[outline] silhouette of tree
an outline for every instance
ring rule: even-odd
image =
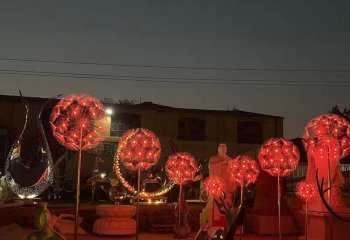
[[[329,113],[335,114],[345,119],[349,122],[350,122],[350,110],[349,110],[346,108],[345,107],[343,111],[342,112],[339,108],[337,104],[334,108],[333,106],[330,112],[329,110]]]

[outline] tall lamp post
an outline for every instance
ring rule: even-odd
[[[242,208],[244,195],[244,188],[251,184],[256,182],[258,175],[260,171],[258,166],[255,160],[253,160],[250,156],[244,155],[240,155],[235,158],[232,159],[229,163],[228,167],[228,171],[231,177],[231,181],[233,181],[237,183],[240,187],[240,200],[239,210]]]
[[[215,199],[219,199],[222,195],[225,188],[225,184],[222,179],[218,176],[214,175],[215,176],[211,176],[205,179],[204,183],[206,192],[208,195],[209,196],[213,198],[212,204],[211,219],[211,225],[213,228],[214,224],[214,213]]]
[[[306,181],[302,181],[298,183],[297,188],[297,192],[296,190],[297,195],[301,200],[305,201],[305,240],[309,239],[308,238],[308,203],[315,197],[316,193],[316,188],[315,184],[309,183],[306,182]]]
[[[292,174],[297,167],[299,162],[300,154],[298,148],[290,140],[281,138],[271,138],[264,142],[260,150],[258,158],[260,166],[262,169],[272,176],[277,177],[277,181],[278,193],[277,197],[278,207],[278,225],[279,239],[282,240],[281,227],[281,193],[280,178]]]
[[[185,185],[191,181],[193,181],[197,173],[198,169],[198,165],[195,159],[191,154],[184,152],[177,152],[169,156],[165,166],[165,170],[167,175],[170,180],[179,185],[178,211],[178,238],[186,237],[186,230],[184,236],[181,235],[181,228],[184,227],[186,228],[188,226],[183,226],[181,222],[181,210],[186,206],[182,206],[183,202],[185,205],[183,189],[184,185]]]
[[[160,142],[157,136],[151,131],[145,128],[138,128],[126,131],[120,139],[117,150],[116,154],[117,154],[122,164],[128,169],[132,171],[137,171],[137,204],[136,223],[137,221],[136,230],[136,240],[139,236],[139,209],[140,191],[141,171],[146,171],[158,162],[161,152],[161,147]]]
[[[74,239],[77,240],[79,207],[80,199],[80,179],[82,156],[82,152],[96,147],[105,137],[107,133],[106,127],[107,121],[105,110],[103,105],[98,100],[91,96],[83,94],[72,94],[63,97],[56,105],[51,112],[50,121],[53,135],[57,140],[58,142],[67,148],[74,151],[78,151],[77,175],[76,190],[75,220],[74,231]]]

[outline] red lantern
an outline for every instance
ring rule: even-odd
[[[204,182],[205,188],[208,195],[216,198],[221,197],[225,188],[225,184],[221,178],[215,175],[207,178]]]
[[[258,158],[261,168],[266,171],[271,175],[277,177],[284,177],[292,174],[298,165],[299,161],[300,155],[298,148],[289,140],[281,138],[273,138],[264,142],[260,150]]]
[[[80,150],[84,151],[95,147],[104,139],[107,134],[106,125],[108,124],[104,107],[98,100],[91,96],[83,94],[71,94],[62,98],[53,109],[51,114],[50,121],[54,137],[57,139],[60,144],[72,150]]]
[[[316,188],[315,184],[307,183],[306,181],[302,181],[298,184],[297,189],[297,196],[303,200],[306,201],[312,200],[311,199],[316,196]]]
[[[99,144],[104,139],[107,134],[107,120],[104,106],[96,99],[91,96],[83,94],[71,94],[62,98],[52,110],[50,118],[50,122],[53,132],[53,136],[57,139],[59,143],[68,148],[79,152],[77,169],[76,202],[74,235],[74,239],[77,239],[78,219],[80,196],[80,175],[81,169],[82,151],[88,150],[93,148]]]
[[[161,151],[160,141],[153,132],[147,129],[143,128],[139,128],[135,129],[131,129],[124,133],[119,142],[117,150],[117,153],[121,162],[122,162],[124,166],[130,170],[135,171],[139,170],[144,171],[156,164],[160,157]]]
[[[184,152],[178,152],[169,156],[165,166],[165,170],[167,175],[169,179],[179,185],[184,185],[190,181],[193,181],[196,175],[197,169],[198,171],[198,165],[196,161],[193,156],[188,153]]]
[[[327,115],[322,115],[315,118],[308,123],[305,128],[305,132],[303,138],[303,143],[306,151],[311,150],[318,156],[326,161],[329,156],[329,160],[333,161],[337,161],[342,158],[349,154],[350,150],[350,126],[348,122],[344,119],[334,114],[329,114]]]
[[[241,186],[247,186],[252,183],[256,182],[258,174],[260,173],[259,168],[255,160],[254,160],[250,157],[246,155],[240,155],[228,162],[228,171],[231,176],[232,181],[236,182]]]

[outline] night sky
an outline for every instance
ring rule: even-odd
[[[0,9],[0,94],[17,95],[19,87],[26,96],[49,97],[58,93],[85,92],[100,98],[105,97],[116,99],[133,99],[177,107],[227,110],[235,107],[241,110],[276,115],[285,117],[285,137],[300,137],[307,121],[320,114],[327,113],[335,104],[342,108],[349,107],[350,71],[350,1],[288,0],[191,1],[169,0],[137,1],[132,0],[122,1],[112,0],[34,1],[2,1]],[[99,64],[76,64],[82,62]],[[22,60],[40,60],[44,61],[17,61]],[[55,61],[76,63],[59,63]]]

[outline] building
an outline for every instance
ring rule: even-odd
[[[109,116],[109,135],[104,142],[88,153],[92,155],[101,155],[105,161],[101,167],[110,172],[112,171],[113,157],[118,140],[125,130],[132,128],[141,127],[150,129],[160,138],[162,146],[162,156],[159,164],[163,165],[168,155],[172,153],[168,140],[172,141],[180,151],[185,151],[190,153],[203,163],[207,162],[212,155],[216,154],[219,143],[227,143],[229,156],[250,152],[254,155],[263,141],[270,137],[283,137],[283,118],[281,117],[235,110],[231,111],[176,108],[156,104],[149,102],[138,104],[106,104],[106,108],[112,110]],[[0,168],[3,169],[7,153],[10,147],[22,128],[24,120],[24,109],[21,102],[21,98],[16,96],[2,96],[0,98],[0,108],[2,113],[0,117]],[[32,140],[38,135],[36,124],[36,117],[41,105],[48,99],[28,97],[30,112],[25,138],[29,145],[34,146],[36,142]],[[50,112],[55,103],[53,101],[43,113],[42,120],[53,155],[54,161],[67,152],[63,147],[58,144],[52,136],[49,121]],[[67,160],[65,167],[61,167],[63,176],[74,179],[76,162]],[[82,179],[88,177],[94,162],[94,157],[86,156],[83,162]],[[34,147],[27,147],[28,151],[36,151]],[[69,157],[75,157],[72,152]]]

